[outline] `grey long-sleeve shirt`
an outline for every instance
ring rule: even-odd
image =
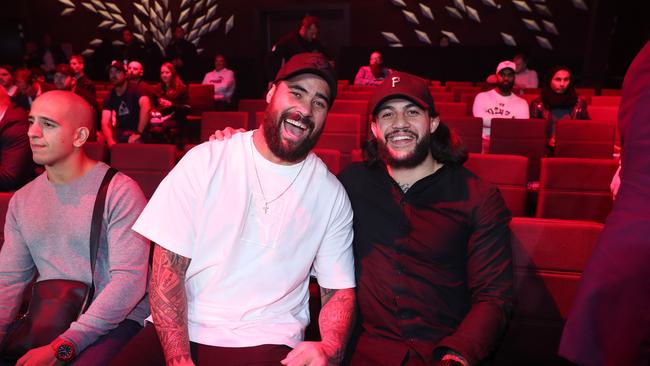
[[[70,279],[90,283],[91,277],[89,254],[89,240],[93,208],[97,191],[108,167],[105,163],[97,163],[88,173],[70,184],[51,184],[44,173],[15,193],[10,202],[5,227],[5,241],[0,252],[0,342],[4,338],[7,327],[15,317],[22,298],[21,294],[35,272],[39,271],[37,281],[52,279]],[[94,300],[86,312],[61,335],[75,344],[80,352],[127,318],[141,323],[149,313],[146,285],[148,266],[149,244],[145,238],[130,229],[145,205],[145,198],[137,183],[125,175],[118,173],[109,184],[94,278],[95,284]]]

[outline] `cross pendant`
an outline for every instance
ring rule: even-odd
[[[268,208],[268,203],[265,202],[263,209],[264,210],[264,214],[267,214],[268,209],[269,207]]]

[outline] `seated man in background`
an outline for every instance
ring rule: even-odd
[[[114,86],[104,100],[103,105],[101,126],[104,137],[109,147],[117,143],[129,143],[142,142],[142,135],[146,133],[150,117],[151,103],[150,99],[146,91],[142,90],[137,84],[128,80],[126,76],[127,71],[125,65],[120,61],[113,61],[109,68],[109,81]]]
[[[555,66],[549,73],[549,77],[547,82],[542,89],[539,97],[534,100],[530,103],[530,118],[546,119],[548,123],[547,131],[548,145],[551,149],[555,147],[555,132],[557,121],[563,119],[570,119],[583,120],[590,119],[587,109],[587,102],[582,98],[578,96],[573,84],[570,70],[564,66]]]
[[[0,86],[4,87],[9,97],[13,98],[17,91],[17,88],[14,82],[13,72],[13,68],[9,65],[4,64],[0,66]]]
[[[94,284],[94,296],[87,310],[50,344],[29,350],[17,363],[28,365],[54,365],[57,360],[64,362],[74,361],[78,365],[106,365],[119,349],[142,328],[142,323],[149,313],[146,285],[150,244],[144,238],[131,230],[131,226],[145,205],[145,198],[137,183],[125,175],[117,172],[108,186],[94,274],[91,279],[89,240],[95,201],[100,184],[109,168],[106,164],[92,160],[85,154],[83,147],[92,131],[92,108],[80,97],[68,91],[51,91],[44,94],[35,101],[29,116],[29,137],[35,162],[45,167],[45,172],[15,193],[10,200],[5,227],[5,240],[0,253],[0,343],[13,336],[7,332],[19,309],[23,291],[37,272],[37,282],[53,279],[67,279]]]
[[[95,99],[96,95],[96,88],[92,81],[86,76],[84,69],[84,60],[82,55],[75,54],[70,57],[69,65],[74,72],[74,76],[75,80],[76,88],[88,91]]]
[[[135,83],[142,90],[149,93],[149,85],[143,80],[144,70],[142,64],[138,61],[130,61],[127,66],[127,79],[131,82]]]
[[[100,130],[101,128],[100,122],[102,109],[97,101],[95,93],[88,90],[88,88],[81,88],[77,83],[78,80],[72,67],[67,64],[60,64],[56,66],[54,76],[54,84],[57,90],[63,90],[70,91],[80,96],[93,108],[94,114],[93,124],[94,128],[88,141],[94,141],[96,138],[96,131]]]
[[[528,68],[528,57],[522,53],[514,56],[512,61],[516,64],[515,73],[515,87],[520,89],[533,88],[537,88],[539,83],[538,78],[537,72]]]
[[[37,81],[37,77],[32,70],[25,68],[20,68],[15,71],[14,78],[17,87],[17,91],[13,98],[13,103],[18,107],[22,107],[25,111],[29,111],[34,100],[43,93],[54,88],[52,85]]]
[[[439,119],[425,80],[402,72],[394,72],[374,93],[370,101],[372,139],[365,145],[365,162],[352,164],[340,174],[339,178],[348,193],[354,213],[354,238],[359,316],[356,345],[350,345],[351,365],[367,366],[372,365],[475,365],[493,350],[506,326],[512,307],[512,261],[509,224],[511,216],[497,188],[483,181],[462,166],[468,155],[447,127]]]
[[[482,152],[487,153],[489,149],[489,145],[491,128],[491,122],[492,118],[514,118],[525,119],[529,118],[529,107],[527,102],[522,98],[512,93],[514,82],[516,65],[510,61],[504,61],[498,64],[495,75],[497,82],[496,88],[491,90],[477,94],[474,100],[472,111],[474,117],[479,117],[483,119],[483,131],[482,135],[483,141]]]
[[[215,110],[220,111],[231,109],[231,101],[235,90],[236,82],[234,72],[226,67],[227,66],[225,57],[221,54],[217,54],[214,60],[214,70],[206,73],[201,84],[209,85],[213,85],[214,89],[214,100]]]
[[[31,151],[27,135],[28,125],[26,112],[19,108],[15,108],[12,104],[9,96],[4,87],[0,86],[0,191],[4,192],[17,190],[34,177],[34,166],[31,155]]]
[[[383,66],[383,57],[377,50],[370,55],[369,65],[360,67],[354,79],[354,85],[368,85],[375,86],[381,84],[385,78],[387,78],[392,72],[392,70]]]

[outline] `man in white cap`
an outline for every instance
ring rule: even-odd
[[[496,86],[494,89],[484,92],[478,94],[475,98],[473,106],[473,116],[483,118],[483,143],[482,152],[487,153],[489,145],[491,122],[492,118],[515,118],[524,119],[529,118],[529,107],[526,100],[512,93],[513,85],[514,87],[516,64],[511,61],[503,61],[497,66],[496,73]]]

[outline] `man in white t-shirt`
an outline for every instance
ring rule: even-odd
[[[511,61],[503,61],[497,66],[496,73],[497,86],[493,89],[485,92],[480,93],[475,97],[473,107],[473,116],[483,118],[483,143],[482,152],[487,153],[489,146],[491,122],[492,118],[517,118],[524,119],[529,118],[529,107],[527,102],[522,98],[512,93],[515,76],[515,64]]]
[[[355,303],[354,261],[351,246],[353,236],[351,207],[343,187],[311,151],[323,129],[327,113],[335,98],[337,81],[327,60],[320,53],[297,54],[281,68],[268,95],[264,123],[260,129],[239,134],[226,141],[207,142],[189,151],[160,185],[132,229],[155,242],[150,289],[154,328],[150,323],[114,361],[114,365],[151,365],[165,363],[169,365],[320,365],[340,363],[353,322]],[[303,333],[309,321],[309,274],[316,276],[321,287],[320,342],[303,342]]]
[[[215,109],[219,110],[223,110],[230,104],[236,85],[235,76],[232,70],[226,68],[226,60],[224,56],[220,54],[216,55],[214,63],[215,69],[205,74],[202,84],[209,85],[213,85],[214,89],[214,95]]]

